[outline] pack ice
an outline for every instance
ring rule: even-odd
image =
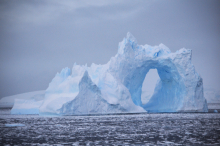
[[[68,68],[64,68],[59,74],[58,72],[45,92],[45,97],[42,104],[39,109],[41,115],[56,114],[79,114],[108,113],[131,112],[203,112],[208,112],[207,103],[203,94],[203,80],[196,71],[191,61],[192,57],[192,51],[184,48],[172,53],[165,45],[161,44],[158,46],[138,45],[136,39],[129,33],[127,33],[127,37],[123,39],[123,41],[119,43],[118,52],[107,64],[101,65],[92,64],[89,68],[86,64],[82,66],[75,64],[73,66],[72,71]],[[149,101],[145,104],[142,104],[141,98],[142,90],[142,85],[146,75],[150,69],[156,69],[160,78],[158,81],[153,94]]]

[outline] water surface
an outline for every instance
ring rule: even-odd
[[[8,144],[13,145],[18,144],[22,145],[39,144],[44,144],[81,145],[142,145],[146,144],[153,145],[210,145],[220,145],[220,114],[208,113],[203,114],[201,113],[172,113],[168,114],[145,114],[123,115],[86,116],[74,116],[52,117],[44,117],[36,115],[9,115],[5,114],[0,115],[0,144]],[[6,126],[10,124],[14,126]]]

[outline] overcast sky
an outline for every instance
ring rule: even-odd
[[[205,1],[199,0],[158,0],[96,0],[33,0],[0,0],[0,97],[38,90],[45,90],[55,74],[65,67],[72,67],[75,61],[79,65],[87,64],[90,66],[92,62],[99,64],[103,64],[107,63],[109,59],[117,53],[118,44],[126,35],[129,30],[136,38],[139,44],[148,44],[153,46],[162,43],[168,47],[174,52],[184,47],[193,50],[193,56],[192,61],[195,66],[198,73],[202,76],[205,88],[214,88],[220,90],[220,0],[206,0]]]

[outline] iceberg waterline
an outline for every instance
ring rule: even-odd
[[[172,53],[165,45],[161,44],[158,46],[138,45],[136,39],[129,33],[127,33],[127,37],[123,39],[123,41],[119,43],[118,52],[107,64],[101,65],[92,64],[89,68],[86,64],[81,66],[76,64],[73,65],[72,71],[68,68],[64,68],[59,74],[58,72],[49,85],[45,93],[45,97],[39,107],[39,114],[45,115],[52,114],[74,114],[109,113],[132,112],[178,112],[182,111],[201,112],[208,112],[207,103],[203,94],[203,80],[196,71],[195,68],[191,62],[192,54],[191,50],[183,48],[174,53]],[[160,78],[156,86],[153,94],[148,103],[142,104],[141,98],[142,90],[142,85],[146,75],[150,69],[156,69]]]

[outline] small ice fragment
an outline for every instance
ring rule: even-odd
[[[5,124],[6,127],[21,127],[26,125],[24,124],[15,123],[11,124]]]
[[[214,113],[218,113],[218,112],[215,108]]]

